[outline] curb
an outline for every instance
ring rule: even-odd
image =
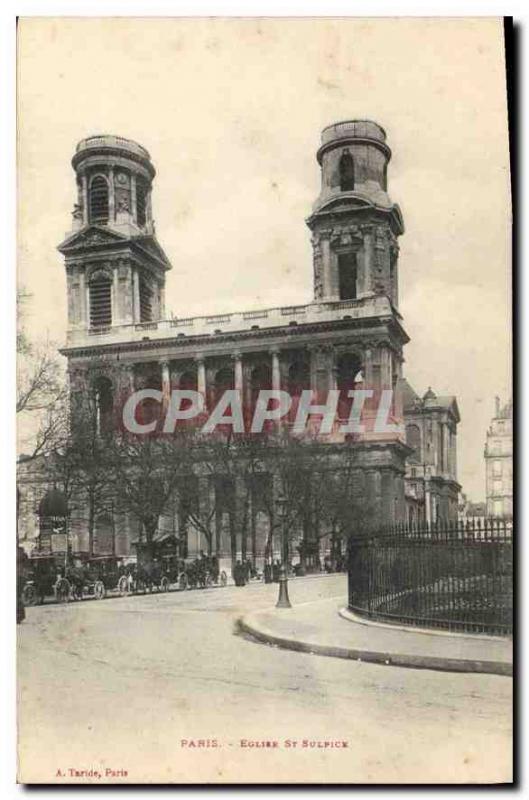
[[[238,630],[249,635],[261,643],[267,644],[294,651],[377,664],[409,668],[451,672],[491,674],[509,677],[513,674],[512,664],[503,662],[482,660],[445,658],[433,656],[393,653],[311,643],[279,636],[263,628],[258,627],[256,621],[242,617],[237,620]]]
[[[361,616],[351,611],[346,607],[342,607],[338,611],[339,616],[348,621],[360,625],[368,626],[374,628],[433,636],[457,638],[469,641],[484,641],[497,642],[499,637],[480,633],[474,633],[419,627],[409,625],[386,622],[376,619]]]

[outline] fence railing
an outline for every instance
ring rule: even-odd
[[[513,578],[513,523],[507,519],[483,519],[476,522],[453,523],[432,525],[400,525],[352,538],[349,543],[348,563],[349,607],[353,612],[376,619],[409,625],[505,635],[512,634]]]

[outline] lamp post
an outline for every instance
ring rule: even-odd
[[[279,510],[281,522],[281,534],[282,556],[279,574],[279,593],[276,608],[291,608],[288,592],[287,561],[288,563],[288,543],[284,512],[286,503],[286,498],[281,494],[277,499],[277,503]]]

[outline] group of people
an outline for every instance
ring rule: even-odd
[[[257,571],[249,559],[243,560],[245,561],[237,560],[233,568],[233,578],[236,586],[243,586],[247,584],[251,578],[257,577]]]

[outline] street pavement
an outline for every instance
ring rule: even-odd
[[[18,629],[19,779],[23,782],[237,783],[244,782],[384,783],[389,782],[505,782],[511,779],[511,679],[494,675],[444,673],[363,663],[277,649],[236,635],[236,620],[245,614],[274,605],[278,585],[251,584],[243,588],[229,587],[28,608],[27,619]],[[336,609],[346,601],[346,577],[341,575],[295,579],[289,583],[291,602],[297,607],[336,597]]]
[[[435,631],[378,622],[360,617],[343,608],[337,613],[336,597],[297,605],[285,612],[283,608],[266,609],[244,615],[241,623],[242,629],[260,641],[299,651],[391,665],[462,672],[477,672],[512,676],[512,642],[511,638],[437,630]]]

